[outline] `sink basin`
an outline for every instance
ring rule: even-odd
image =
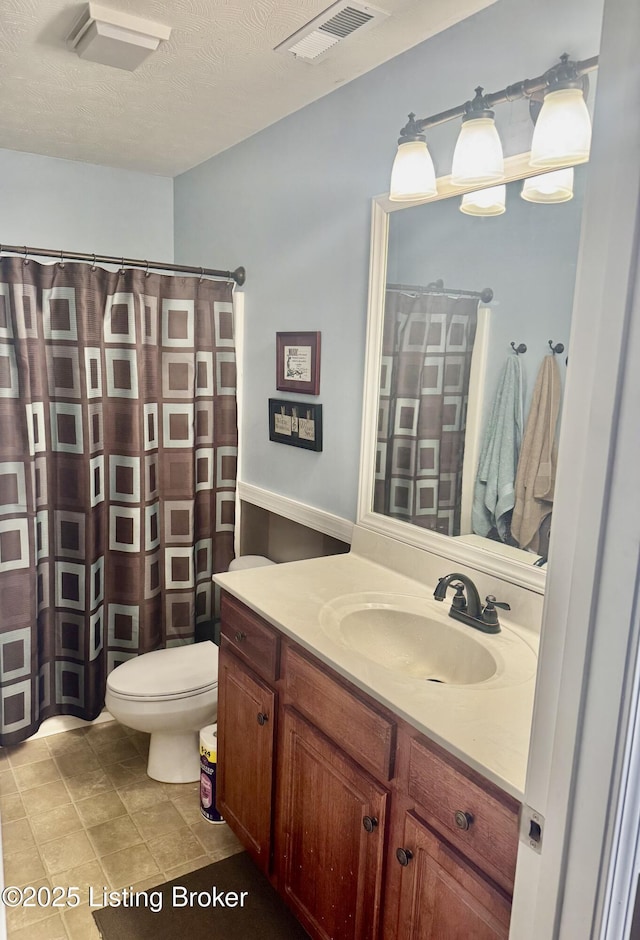
[[[526,643],[510,631],[491,636],[475,632],[472,627],[459,624],[447,616],[447,607],[441,614],[434,600],[406,595],[391,595],[371,593],[343,596],[325,605],[320,612],[320,624],[326,635],[344,648],[398,675],[438,684],[458,686],[474,686],[491,680],[520,681],[534,673],[536,662],[535,653]],[[510,658],[516,664],[510,675],[507,666]]]
[[[447,684],[464,685],[485,681],[496,673],[497,663],[491,654],[471,633],[465,634],[458,630],[450,630],[448,625],[432,618],[392,607],[376,606],[350,612],[341,619],[340,632],[345,645],[369,659],[393,671],[399,671],[413,677]]]

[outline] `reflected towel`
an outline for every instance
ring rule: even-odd
[[[515,499],[514,485],[523,426],[523,382],[521,365],[518,355],[508,357],[502,371],[483,443],[474,490],[474,498],[472,512],[472,526],[475,533],[486,537],[492,529],[496,529],[503,542],[509,534],[509,514],[514,507]]]
[[[516,476],[515,491],[516,497],[512,520],[511,529],[521,548],[528,548],[539,553],[539,532],[542,522],[552,512],[556,467],[556,432],[561,396],[561,378],[555,355],[549,355],[544,357],[536,382],[525,430]]]

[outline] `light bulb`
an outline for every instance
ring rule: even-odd
[[[547,204],[560,203],[568,201],[573,198],[573,189],[574,175],[573,166],[530,177],[525,179],[521,193],[521,197],[528,202]]]
[[[568,163],[580,163],[588,160],[591,136],[591,123],[582,88],[568,87],[547,92],[535,125],[531,149],[530,166],[537,168],[553,167]]]
[[[437,194],[435,169],[424,138],[410,140],[400,143],[394,160],[391,177],[389,199],[393,201],[405,201],[430,197]]]
[[[466,214],[476,216],[496,216],[505,213],[506,189],[506,185],[501,185],[487,188],[464,194],[461,201],[460,207],[460,211]]]

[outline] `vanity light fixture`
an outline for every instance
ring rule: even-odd
[[[392,169],[389,198],[393,201],[403,201],[426,198],[437,195],[435,168],[427,147],[425,135],[417,131],[411,133],[410,126],[416,114],[409,114],[409,122],[403,130],[403,136],[399,139],[397,152]]]
[[[536,119],[531,149],[530,165],[535,168],[550,168],[569,163],[580,163],[588,161],[591,137],[591,122],[585,100],[585,80],[578,73],[575,63],[569,61],[568,54],[563,54],[560,63],[548,71],[548,86],[544,93],[543,104]]]
[[[451,182],[455,185],[465,186],[472,185],[481,185],[496,182],[504,178],[504,160],[501,142],[495,126],[495,112],[489,108],[483,93],[483,88],[479,85],[475,90],[475,98],[464,107],[468,108],[462,118],[462,124],[454,152],[451,176]]]
[[[478,216],[495,216],[503,214],[506,210],[505,202],[506,200],[506,184],[499,184],[501,185],[489,187],[469,193],[464,194],[459,207],[461,212],[469,215]]]
[[[475,99],[419,120],[412,112],[398,139],[398,151],[393,167],[389,198],[394,201],[408,201],[428,198],[436,194],[435,170],[426,145],[425,130],[451,120],[462,118],[463,124],[454,155],[451,180],[452,184],[466,187],[499,181],[504,174],[496,172],[503,154],[493,118],[493,108],[499,104],[526,97],[539,111],[532,147],[531,166],[551,169],[573,163],[585,162],[588,158],[591,128],[585,97],[587,85],[586,74],[598,67],[598,55],[575,63],[565,53],[558,64],[535,78],[524,80],[484,96],[482,88],[477,89]],[[472,199],[466,201],[466,210],[475,203]]]
[[[574,170],[572,166],[533,176],[525,179],[521,193],[521,197],[528,202],[547,204],[562,203],[573,199]]]

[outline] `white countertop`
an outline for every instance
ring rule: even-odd
[[[509,622],[500,611],[502,633],[494,637],[447,618],[450,601],[439,604],[433,600],[433,588],[352,552],[344,554],[214,575],[216,583],[344,677],[517,799],[523,799],[535,684],[535,655],[539,638],[535,632]],[[438,684],[400,675],[365,658],[336,639],[322,626],[320,613],[324,606],[342,596],[370,592],[423,598],[428,616],[442,619],[444,629],[449,625],[469,631],[489,649],[500,649],[497,659],[506,667],[503,678],[466,686]]]

